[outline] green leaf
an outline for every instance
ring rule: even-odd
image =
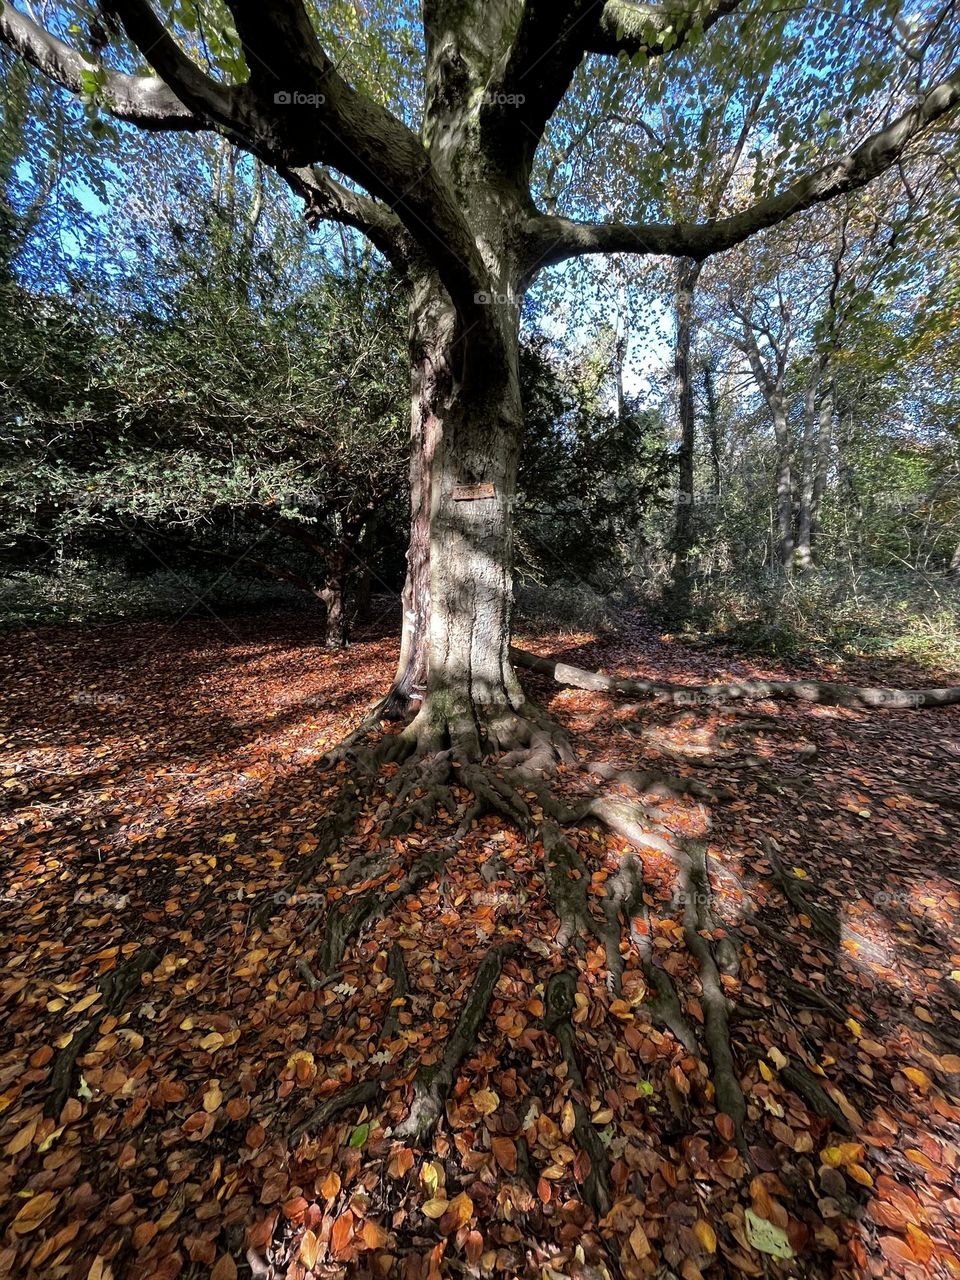
[[[358,1126],[354,1129],[350,1137],[348,1145],[352,1148],[362,1148],[364,1145],[369,1135],[370,1125],[366,1123]]]
[[[747,1238],[752,1247],[779,1260],[792,1259],[795,1255],[785,1231],[755,1214],[749,1207],[745,1213]]]

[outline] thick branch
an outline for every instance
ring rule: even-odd
[[[383,201],[435,267],[465,326],[473,326],[475,342],[497,344],[498,335],[492,309],[478,304],[477,297],[489,288],[488,272],[475,239],[448,183],[442,178],[416,134],[383,107],[345,82],[318,42],[300,0],[272,6],[240,0],[230,4],[251,72],[247,84],[226,88],[211,78],[188,57],[154,12],[148,0],[111,0],[111,7],[139,52],[160,72],[160,78],[129,76],[101,69],[28,18],[5,5],[0,12],[0,37],[55,81],[74,92],[83,91],[84,73],[98,75],[102,105],[117,117],[150,128],[220,128],[242,146],[281,171],[297,171],[318,161],[332,166],[365,188],[375,199],[364,206],[318,179],[326,206],[365,231],[374,230],[384,251],[394,227],[386,211],[374,214],[377,199]]]
[[[237,125],[239,100],[244,96],[244,90],[222,85],[208,75],[188,56],[154,13],[150,0],[108,0],[105,9],[119,18],[131,40],[180,100],[198,116],[228,126]]]
[[[25,15],[14,10],[8,2],[0,6],[0,39],[57,84],[78,95],[84,91],[84,76],[97,75],[100,82],[99,99],[106,110],[118,119],[134,123],[147,130],[164,130],[175,129],[193,131],[208,127],[208,122],[185,104],[160,77],[131,75],[103,70]]]
[[[556,110],[583,56],[586,38],[591,26],[590,11],[596,7],[595,0],[525,0],[519,26],[510,48],[488,85],[487,102],[481,113],[482,125],[493,146],[510,155],[513,162],[527,175],[547,123]]]
[[[738,213],[711,223],[647,224],[608,223],[592,224],[543,215],[528,221],[525,230],[527,245],[527,273],[530,278],[540,269],[584,254],[625,252],[649,255],[687,256],[699,261],[742,243],[752,235],[813,206],[865,186],[893,165],[903,154],[909,143],[960,103],[960,70],[923,95],[922,99],[891,124],[839,158],[797,179],[781,192],[761,200]]]
[[[361,231],[398,269],[406,269],[416,252],[416,246],[400,219],[386,206],[339,183],[326,171],[316,166],[279,169],[280,174],[305,204],[305,217],[311,228],[321,221],[334,221]]]

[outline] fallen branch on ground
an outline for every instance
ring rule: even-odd
[[[742,699],[783,699],[830,705],[865,708],[918,709],[960,704],[960,686],[907,690],[865,687],[810,680],[776,681],[737,681],[724,684],[698,685],[681,685],[609,676],[511,648],[511,659],[518,665],[553,678],[560,685],[592,691],[685,704],[726,702]]]

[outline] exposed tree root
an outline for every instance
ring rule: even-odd
[[[370,747],[356,733],[347,752],[337,757],[353,764],[316,852],[298,868],[293,887],[303,884],[351,830],[373,779],[385,763],[399,766],[383,785],[386,796],[377,813],[383,837],[378,850],[358,857],[340,874],[342,884],[379,880],[395,857],[385,842],[435,818],[439,810],[462,815],[455,835],[440,848],[420,855],[390,892],[377,887],[352,895],[326,913],[317,975],[303,962],[307,984],[327,985],[356,937],[441,873],[478,817],[491,812],[519,829],[528,843],[544,847],[544,882],[558,919],[557,947],[582,950],[582,938],[593,937],[604,947],[610,992],[621,994],[625,964],[624,937],[635,947],[649,990],[650,1013],[689,1053],[700,1056],[700,1036],[686,1015],[671,976],[655,962],[648,909],[644,901],[643,850],[665,855],[675,864],[684,941],[700,972],[703,1036],[718,1110],[729,1116],[738,1150],[749,1159],[744,1128],[748,1114],[734,1059],[730,1029],[731,1004],[721,976],[738,974],[738,952],[714,916],[705,842],[677,840],[663,825],[650,799],[685,797],[713,802],[731,797],[728,789],[657,771],[623,769],[609,762],[576,762],[566,735],[535,707],[522,716],[504,712],[481,732],[474,717],[468,724],[428,698],[408,727]],[[402,1139],[423,1144],[441,1116],[461,1062],[474,1045],[512,943],[493,947],[480,965],[440,1062],[415,1075],[410,1109],[395,1133]],[[606,1150],[588,1111],[572,1019],[577,978],[568,967],[553,975],[547,985],[545,1024],[557,1037],[572,1089],[576,1140],[591,1165],[583,1180],[584,1198],[601,1215],[611,1203]],[[589,909],[589,871],[568,829],[587,822],[598,822],[634,847],[607,882],[601,913]],[[562,763],[634,793],[632,798],[619,790],[589,797],[572,808],[557,797],[546,778]],[[842,1132],[850,1131],[844,1115],[812,1073],[797,1065],[780,1072],[783,1081]],[[372,1103],[387,1076],[346,1087],[295,1129],[293,1138],[321,1126],[348,1107]],[[792,907],[808,916],[823,936],[836,937],[829,914],[811,904],[783,867],[773,845],[765,842],[773,874]],[[402,953],[394,946],[386,966],[395,986],[380,1041],[395,1038],[407,988]],[[775,696],[764,686],[736,686],[735,697]],[[619,691],[638,693],[636,682],[616,682]],[[708,694],[729,697],[728,686],[709,686]],[[650,686],[650,694],[672,693],[672,686]],[[498,863],[485,878],[510,872]],[[780,696],[807,697],[793,686]]]
[[[72,1091],[73,1075],[77,1060],[97,1033],[104,1016],[108,1014],[119,1015],[130,995],[139,988],[142,975],[160,962],[160,956],[150,947],[142,947],[124,963],[105,975],[100,984],[102,1003],[95,1014],[85,1026],[74,1033],[70,1041],[58,1054],[51,1071],[49,1092],[45,1106],[47,1113],[56,1119]]]
[[[699,1055],[699,1046],[695,1032],[683,1013],[679,998],[670,976],[653,962],[649,913],[643,898],[644,889],[642,865],[637,855],[629,853],[623,857],[619,871],[608,881],[603,907],[605,921],[603,937],[607,960],[608,984],[614,995],[621,995],[624,961],[620,949],[622,916],[628,927],[629,936],[639,955],[646,981],[656,994],[647,1002],[653,1018],[672,1033],[690,1054]],[[642,933],[633,922],[639,915],[644,927]]]
[[[480,1026],[486,1014],[505,961],[516,949],[515,944],[505,943],[492,947],[480,965],[469,995],[456,1025],[448,1038],[443,1056],[438,1064],[419,1070],[415,1079],[413,1102],[406,1118],[396,1131],[399,1138],[422,1144],[440,1117],[461,1060],[475,1044]]]
[[[428,853],[419,858],[391,891],[374,890],[354,897],[328,914],[325,937],[320,954],[320,964],[325,973],[331,973],[339,967],[347,946],[352,939],[388,913],[392,907],[409,895],[413,894],[437,875],[445,863],[456,851],[476,812],[472,810],[455,837],[439,851]]]
[[[677,705],[726,702],[742,699],[789,700],[850,707],[916,709],[960,704],[960,686],[911,690],[863,687],[827,682],[805,680],[787,681],[748,681],[719,684],[691,686],[607,676],[512,648],[509,655],[515,664],[551,677],[560,685],[601,692],[673,702]]]
[[[814,1074],[801,1064],[793,1064],[780,1069],[780,1077],[784,1084],[808,1103],[816,1114],[830,1121],[834,1128],[848,1135],[852,1135],[855,1129],[839,1107],[829,1096]]]
[[[674,798],[685,795],[698,799],[717,801],[733,798],[733,793],[726,788],[707,785],[695,779],[664,773],[660,771],[636,771],[624,769],[605,761],[593,761],[582,766],[585,772],[626,786],[638,794],[664,798]]]
[[[552,820],[543,822],[542,837],[545,853],[545,875],[547,888],[560,922],[556,940],[560,947],[565,947],[576,941],[582,933],[597,936],[598,928],[589,911],[586,892],[589,878],[583,861],[575,847],[562,833]]]
[[[600,1217],[605,1215],[611,1207],[611,1197],[607,1153],[583,1100],[586,1096],[584,1081],[577,1061],[574,1026],[572,1021],[577,983],[574,971],[565,969],[551,977],[546,988],[545,1011],[545,1025],[557,1038],[573,1090],[572,1099],[575,1121],[573,1135],[581,1149],[589,1159],[590,1167],[583,1180],[584,1198]]]
[[[408,994],[409,985],[402,950],[395,942],[388,953],[387,974],[393,981],[391,1005],[381,1032],[381,1044],[385,1044],[395,1036],[398,1029],[401,1010]]]
[[[733,1123],[737,1145],[743,1154],[747,1151],[743,1127],[746,1119],[746,1106],[733,1059],[729,1023],[730,1003],[724,991],[717,962],[709,943],[701,931],[705,926],[704,918],[706,874],[705,865],[706,845],[699,841],[687,841],[675,853],[683,902],[683,929],[686,946],[698,962],[702,989],[702,1003],[704,1019],[704,1035],[712,1065],[712,1076],[718,1109],[728,1115]]]
[[[290,1132],[288,1141],[291,1148],[295,1147],[302,1137],[312,1131],[320,1130],[340,1113],[353,1107],[368,1105],[375,1101],[380,1091],[380,1080],[372,1079],[343,1088],[326,1100]]]
[[[810,920],[814,930],[831,950],[835,951],[840,941],[840,928],[838,919],[832,914],[813,903],[806,896],[797,877],[791,876],[784,867],[773,841],[767,837],[761,837],[761,844],[771,865],[775,880],[787,899],[797,912],[806,916]]]

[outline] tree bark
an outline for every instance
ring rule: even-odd
[[[510,283],[503,292],[489,295],[486,305],[496,308],[502,346],[494,358],[471,347],[469,333],[461,333],[456,313],[435,275],[425,275],[415,280],[410,300],[411,411],[411,528],[403,602],[404,620],[397,675],[382,713],[402,717],[412,699],[423,701],[413,728],[426,749],[450,744],[467,759],[514,743],[525,698],[509,659],[513,553],[512,521],[521,420],[519,380],[519,287]]]
[[[678,269],[676,291],[676,333],[674,370],[678,417],[680,428],[680,446],[678,456],[678,494],[673,541],[674,561],[674,582],[677,586],[688,578],[690,555],[693,541],[695,422],[691,359],[695,289],[703,264],[682,260]]]
[[[722,495],[722,474],[719,408],[716,395],[715,371],[709,362],[705,362],[702,369],[704,392],[706,403],[706,421],[712,477],[712,491],[714,502],[719,503]]]

